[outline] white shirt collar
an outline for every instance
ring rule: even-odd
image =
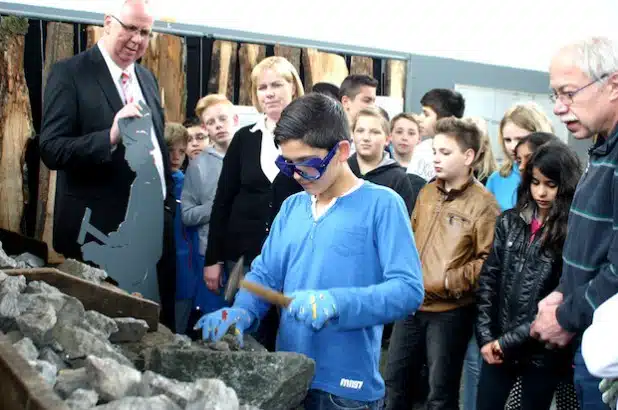
[[[261,131],[263,135],[264,134],[273,134],[267,129],[266,124],[266,119],[267,119],[266,115],[263,115],[257,120],[255,125],[252,127],[250,131],[252,132]]]
[[[135,79],[135,64],[133,63],[124,70],[117,65],[113,60],[110,55],[107,51],[104,46],[103,39],[100,39],[97,44],[102,55],[107,65],[113,80],[116,84],[119,80],[120,81],[123,71],[128,71],[132,78]]]

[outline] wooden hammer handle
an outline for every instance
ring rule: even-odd
[[[279,292],[273,290],[251,281],[247,281],[243,279],[240,282],[240,286],[246,289],[250,292],[271,303],[272,304],[284,307],[288,307],[292,300],[292,299]]]

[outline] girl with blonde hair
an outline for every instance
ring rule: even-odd
[[[516,104],[507,111],[501,121],[499,127],[498,139],[504,154],[504,158],[500,169],[492,174],[489,178],[486,185],[487,189],[494,194],[500,206],[502,211],[512,208],[516,202],[516,191],[520,181],[518,166],[515,160],[515,148],[520,140],[534,132],[544,132],[553,133],[553,127],[550,121],[539,106],[532,102]]]
[[[468,117],[468,120],[474,123],[478,127],[481,132],[481,146],[477,158],[477,163],[474,171],[476,179],[484,185],[487,183],[489,176],[493,174],[498,168],[498,166],[493,153],[486,120],[481,117]]]

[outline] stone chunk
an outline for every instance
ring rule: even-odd
[[[107,404],[94,407],[97,410],[183,410],[170,399],[165,396],[162,395],[148,398],[136,397],[126,397],[117,401],[111,402]],[[202,409],[206,410],[206,408]]]
[[[65,369],[67,366],[63,359],[50,347],[45,347],[41,349],[38,358],[39,360],[43,360],[55,365],[58,371]]]
[[[270,410],[286,410],[297,407],[304,398],[314,374],[315,362],[301,354],[282,352],[277,353],[257,352],[216,352],[194,346],[190,347],[165,346],[154,348],[146,364],[146,369],[180,381],[190,381],[202,378],[218,378],[235,390],[240,402]]]
[[[130,342],[139,342],[148,331],[149,327],[146,321],[144,320],[132,318],[115,318],[114,320],[118,328],[117,332],[111,334],[110,339],[111,343]]]
[[[19,306],[22,311],[24,311],[34,304],[40,305],[51,304],[56,312],[60,311],[64,305],[71,297],[61,293],[50,292],[52,293],[24,293],[19,296]]]
[[[167,378],[150,371],[146,371],[142,376],[142,381],[141,396],[148,397],[164,394],[181,407],[185,408],[188,402],[192,400],[197,395],[196,387],[193,383],[181,382]]]
[[[20,293],[24,291],[26,287],[26,278],[22,275],[16,276],[12,276],[8,275],[2,283],[0,290],[1,293],[7,293],[11,292],[16,293]]]
[[[2,247],[2,243],[0,241],[0,268],[25,268],[27,267],[25,263],[23,262],[19,262],[12,258],[8,256]]]
[[[20,294],[13,292],[9,292],[5,293],[0,293],[0,328],[3,332],[8,333],[14,330],[17,330],[16,318],[20,315],[22,311],[20,301],[19,302]]]
[[[52,387],[55,385],[57,376],[57,369],[55,365],[46,361],[40,360],[36,360],[28,363],[39,372],[44,380]]]
[[[91,333],[79,327],[71,326],[60,326],[56,325],[53,330],[53,335],[63,348],[66,355],[65,360],[83,359],[90,355],[96,356],[102,358],[110,358],[115,360],[120,363],[128,366],[132,366],[131,362],[114,348],[109,342],[101,340],[98,336]]]
[[[17,325],[22,334],[26,337],[30,338],[37,346],[41,347],[49,343],[51,340],[52,329],[56,325],[57,319],[55,310],[51,304],[47,304],[43,305],[33,305],[29,308],[21,315],[16,318]]]
[[[73,259],[67,259],[60,265],[57,268],[61,271],[80,278],[99,284],[104,281],[108,277],[107,273],[103,270],[96,268]]]
[[[6,273],[0,270],[0,289],[2,286],[2,282],[9,276]]]
[[[235,391],[231,388],[227,387],[223,381],[216,379],[200,379],[195,382],[197,389],[197,397],[189,403],[185,408],[186,410],[218,409],[223,410],[237,410],[239,407],[239,401]]]
[[[25,337],[12,345],[22,357],[27,361],[32,361],[36,360],[39,354],[37,349],[34,344],[30,338]]]
[[[90,310],[86,312],[85,316],[86,322],[85,330],[90,330],[98,333],[105,339],[109,339],[110,335],[119,331],[118,326],[114,320],[98,312]]]
[[[139,394],[141,388],[142,374],[131,367],[125,366],[109,358],[102,359],[94,356],[88,356],[86,360],[86,367],[87,373],[91,381],[91,385],[103,400],[108,401],[118,400],[126,396],[140,395]]]
[[[21,263],[20,262],[24,263],[27,268],[38,268],[46,266],[44,260],[37,256],[27,252],[19,255],[13,258],[17,263]]]
[[[87,390],[91,389],[90,380],[85,368],[81,368],[79,369],[67,369],[59,371],[54,389],[59,396],[64,399],[68,398],[72,393],[79,389]]]
[[[49,294],[53,293],[58,294],[62,292],[55,287],[50,285],[43,281],[31,281],[27,286],[23,293],[32,294]]]
[[[67,406],[73,410],[82,410],[89,409],[97,404],[99,398],[97,393],[93,390],[77,389],[72,393],[66,401]]]
[[[24,337],[22,333],[18,330],[13,330],[5,335],[9,342],[12,344],[16,343]]]
[[[67,297],[61,309],[57,313],[57,318],[58,326],[78,326],[82,325],[85,321],[85,310],[83,305],[79,299],[72,297]]]

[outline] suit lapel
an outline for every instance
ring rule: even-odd
[[[105,95],[108,102],[114,113],[117,113],[123,106],[121,98],[117,90],[117,88],[112,78],[106,63],[97,45],[96,45],[90,49],[92,66],[95,77]]]

